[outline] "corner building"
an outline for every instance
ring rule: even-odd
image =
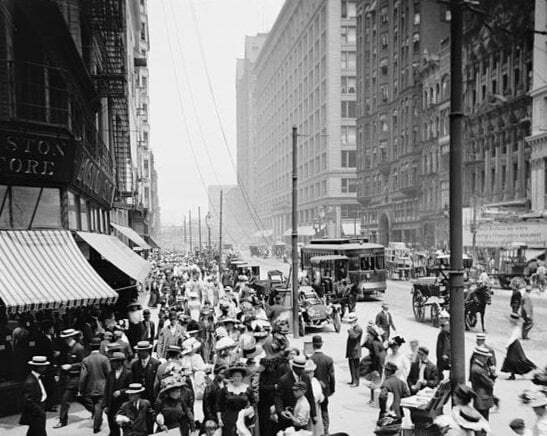
[[[255,118],[253,122],[253,151],[255,170],[251,184],[255,186],[252,200],[265,228],[273,229],[274,238],[280,238],[291,224],[292,126],[298,127],[298,202],[299,224],[310,228],[324,217],[338,214],[337,223],[344,224],[345,219],[352,223],[358,211],[356,196],[356,83],[356,35],[355,22],[356,2],[341,0],[303,1],[290,0],[285,3],[254,64],[255,86],[252,106]],[[331,221],[329,234],[335,236],[341,233],[342,225],[335,227]]]
[[[362,210],[362,234],[385,245],[392,241],[418,242],[422,236],[423,217],[421,210],[424,185],[422,181],[423,171],[422,141],[430,126],[422,127],[423,112],[422,91],[417,75],[423,57],[439,51],[439,43],[448,36],[448,25],[445,20],[446,7],[435,1],[360,0],[357,7],[357,85],[358,95],[357,142],[358,166],[357,173],[359,178],[358,197]],[[437,95],[440,83],[432,89]]]

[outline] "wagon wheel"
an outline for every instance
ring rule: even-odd
[[[434,327],[438,327],[439,325],[440,319],[440,308],[438,303],[435,303],[430,306],[431,322]]]
[[[420,322],[424,320],[425,316],[424,298],[423,298],[422,294],[419,290],[415,289],[414,288],[413,297],[413,302],[412,300],[414,316],[416,320]]]

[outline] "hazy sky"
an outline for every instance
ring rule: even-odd
[[[151,49],[149,57],[150,78],[149,82],[150,96],[151,145],[156,157],[156,166],[159,176],[159,188],[162,222],[166,224],[180,223],[190,207],[195,212],[200,205],[205,212],[207,208],[206,185],[235,183],[235,170],[226,147],[216,114],[203,64],[197,31],[200,35],[202,46],[228,145],[235,164],[236,156],[236,119],[235,76],[236,58],[242,57],[244,48],[244,36],[270,30],[284,0],[148,0]],[[196,156],[194,160],[192,148]]]

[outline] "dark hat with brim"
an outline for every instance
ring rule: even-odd
[[[242,374],[242,376],[246,376],[249,372],[247,368],[244,366],[236,364],[236,365],[231,366],[227,369],[225,370],[224,374],[226,378],[230,378],[232,377],[234,373],[238,372]]]
[[[109,359],[109,360],[114,361],[124,361],[126,358],[125,354],[121,352],[114,352]]]

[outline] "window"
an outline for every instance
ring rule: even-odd
[[[341,68],[345,70],[352,70],[356,68],[356,53],[354,52],[346,51],[342,51],[341,56]]]
[[[413,48],[414,54],[418,54],[420,49],[420,34],[418,33],[414,33],[413,38]]]
[[[142,41],[146,41],[146,24],[145,22],[141,22],[141,28],[140,37]]]
[[[382,97],[382,99],[384,102],[388,101],[389,97],[389,93],[388,88],[386,85],[382,85],[380,88],[381,93]]]
[[[341,167],[346,168],[355,168],[356,166],[356,151],[354,150],[345,150],[341,151]]]
[[[85,231],[89,231],[90,229],[89,225],[88,204],[82,197],[80,200],[80,214],[81,218],[80,220],[81,226],[81,230]]]
[[[343,43],[347,43],[351,44],[356,42],[356,27],[354,26],[342,26],[341,29],[341,42]]]
[[[354,94],[356,91],[356,78],[351,76],[342,76],[341,79],[341,92],[345,94]]]
[[[342,0],[341,9],[341,17],[344,18],[355,18],[356,16],[356,5],[355,1],[349,0]]]
[[[45,188],[14,186],[9,187],[5,186],[0,186],[0,227],[5,228],[21,229],[42,228],[61,228],[61,205],[60,190],[55,188]]]
[[[357,183],[356,179],[342,178],[341,181],[341,192],[344,193],[353,193],[357,192]]]
[[[341,104],[341,116],[344,118],[355,118],[356,116],[356,102],[354,101],[342,101]]]
[[[342,126],[341,129],[341,144],[343,145],[347,145],[354,146],[356,143],[356,128],[353,126]]]
[[[419,12],[416,12],[414,15],[414,25],[419,25],[421,21],[421,17]]]

